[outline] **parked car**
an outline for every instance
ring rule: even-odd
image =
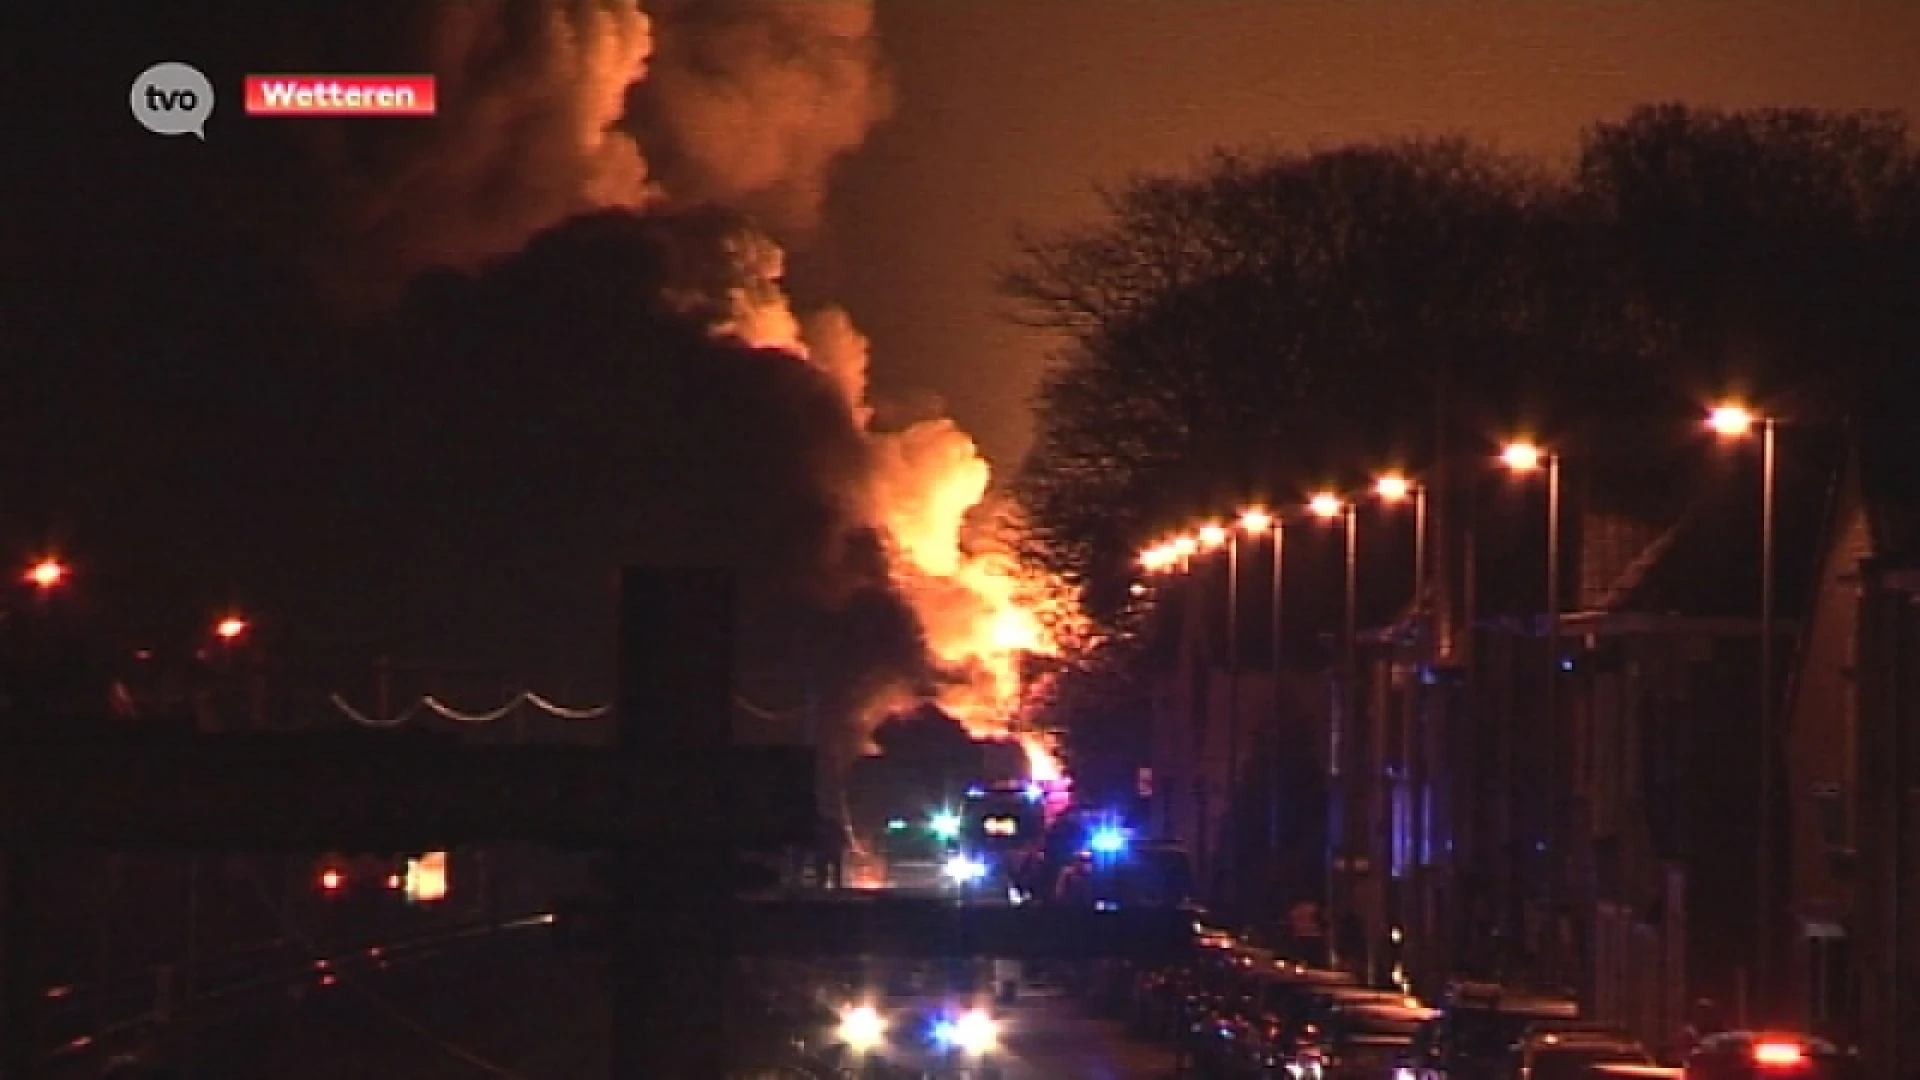
[[[1857,1072],[1855,1059],[1831,1042],[1801,1033],[1732,1031],[1705,1036],[1686,1058],[1684,1075],[1689,1080],[1850,1080]]]

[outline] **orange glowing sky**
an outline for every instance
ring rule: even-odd
[[[1004,468],[1026,447],[1027,403],[1044,343],[996,318],[991,269],[1008,257],[1014,224],[1053,227],[1089,213],[1094,182],[1120,180],[1131,170],[1176,168],[1215,143],[1261,141],[1301,146],[1372,136],[1470,131],[1517,151],[1564,157],[1581,126],[1657,99],[1736,108],[1770,105],[1899,109],[1920,118],[1920,2],[1813,0],[1122,0],[906,0],[880,5],[882,34],[900,85],[898,110],[837,177],[830,208],[832,247],[814,262],[874,343],[876,388],[886,397],[940,394],[991,459]]]

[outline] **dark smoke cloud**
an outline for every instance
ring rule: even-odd
[[[832,164],[861,144],[872,127],[890,114],[894,92],[880,59],[871,0],[658,0],[650,5],[656,46],[649,78],[636,88],[637,125],[663,187],[677,200],[718,201],[750,212],[761,224],[791,244],[816,228]]]
[[[890,108],[891,91],[880,66],[869,0],[661,0],[642,12],[634,0],[436,0],[403,18],[352,3],[317,25],[279,18],[281,49],[272,61],[284,70],[417,70],[438,78],[440,115],[425,123],[306,123],[291,135],[304,168],[325,179],[313,213],[300,215],[315,267],[337,292],[363,310],[389,302],[401,281],[436,265],[471,268],[482,259],[516,250],[531,234],[577,213],[599,209],[720,204],[746,213],[789,244],[815,228],[833,161],[856,148]]]
[[[872,467],[868,445],[833,379],[787,351],[750,348],[716,333],[728,321],[728,297],[746,286],[733,253],[744,226],[730,215],[603,212],[559,225],[475,274],[445,272],[420,280],[376,340],[378,393],[366,395],[366,409],[386,414],[387,444],[404,448],[363,464],[396,523],[393,562],[381,576],[411,617],[410,633],[463,652],[578,673],[582,658],[605,654],[613,575],[620,565],[725,565],[742,575],[744,677],[752,680],[804,668],[829,716],[847,715],[881,686],[920,682],[922,647],[913,618],[890,586],[878,541],[859,521],[857,496]]]
[[[437,265],[470,268],[485,258],[515,250],[535,232],[574,214],[609,207],[641,207],[655,200],[642,151],[634,136],[619,130],[628,91],[644,74],[651,41],[648,18],[632,0],[434,0],[407,15],[351,4],[331,10],[320,27],[285,19],[278,28],[286,44],[273,61],[283,70],[375,70],[431,72],[438,80],[438,113],[430,122],[305,122],[292,136],[307,168],[324,179],[316,213],[302,216],[314,267],[336,292],[362,309],[390,302],[401,281]]]
[[[886,689],[925,683],[919,626],[888,583],[885,553],[852,504],[873,463],[841,384],[791,355],[722,341],[766,289],[767,246],[728,214],[678,212],[709,201],[795,226],[812,216],[827,169],[883,112],[866,3],[668,3],[650,20],[634,0],[429,0],[397,9],[372,0],[321,5],[161,5],[141,9],[142,48],[175,23],[193,28],[194,58],[216,71],[429,71],[439,78],[441,115],[430,121],[235,123],[202,148],[129,138],[122,113],[80,166],[42,172],[82,213],[41,229],[29,264],[65,291],[40,286],[0,333],[35,332],[14,354],[47,362],[0,371],[4,396],[25,419],[0,432],[15,467],[0,485],[19,522],[78,522],[74,548],[102,595],[144,611],[138,644],[190,640],[216,605],[247,609],[279,662],[322,680],[364,678],[373,657],[486,671],[504,688],[529,685],[572,700],[605,700],[612,668],[614,574],[623,563],[730,565],[744,576],[746,676],[805,668],[830,722]],[[645,95],[647,122],[624,115],[668,32],[667,84]],[[129,153],[143,154],[138,184],[127,183]],[[672,165],[655,177],[649,140]]]

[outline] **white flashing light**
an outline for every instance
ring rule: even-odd
[[[978,881],[986,875],[987,869],[984,863],[976,859],[963,855],[954,855],[947,860],[942,868],[943,876],[956,884],[967,885]]]
[[[952,1024],[948,1034],[948,1041],[961,1050],[971,1053],[980,1053],[991,1049],[997,1044],[999,1036],[998,1025],[990,1015],[983,1010],[973,1009],[963,1014]]]
[[[840,1039],[857,1053],[863,1053],[878,1047],[884,1040],[886,1029],[885,1019],[871,1005],[860,1005],[848,1009],[842,1014],[839,1029]]]

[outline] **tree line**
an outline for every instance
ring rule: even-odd
[[[1442,447],[1496,432],[1530,431],[1578,451],[1594,470],[1594,495],[1616,512],[1657,514],[1674,437],[1696,437],[1702,402],[1733,393],[1800,420],[1876,422],[1860,430],[1885,430],[1920,397],[1920,151],[1899,115],[1785,109],[1728,113],[1667,103],[1583,131],[1571,168],[1555,168],[1456,137],[1372,143],[1316,151],[1216,150],[1183,175],[1141,175],[1104,194],[1096,219],[1052,234],[1025,237],[1000,283],[1019,320],[1057,335],[1059,345],[1035,398],[1036,440],[1017,482],[1037,558],[1081,586],[1090,612],[1108,628],[1124,625],[1138,551],[1167,530],[1251,498],[1285,499],[1389,465],[1419,469]]]

